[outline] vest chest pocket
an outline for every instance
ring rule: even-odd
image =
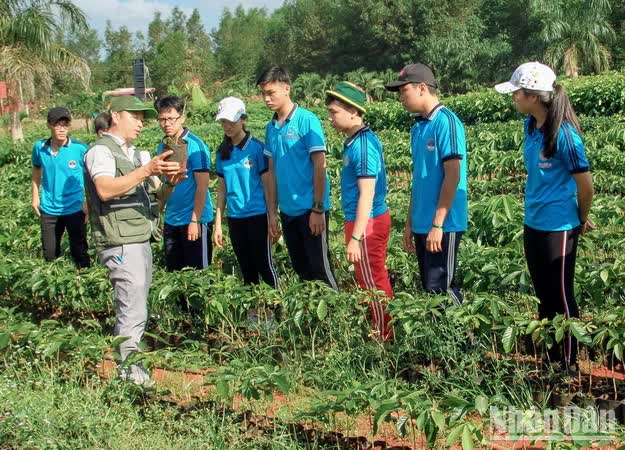
[[[144,213],[141,211],[142,207],[127,207],[114,212],[118,228],[119,234],[121,237],[142,235],[150,231],[151,228],[149,219],[145,217]]]

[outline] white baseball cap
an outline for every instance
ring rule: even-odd
[[[246,114],[245,104],[241,99],[234,97],[227,97],[220,101],[218,106],[218,110],[216,120],[217,121],[224,119],[231,122],[237,122],[240,120],[241,116]]]
[[[511,93],[521,89],[526,89],[536,91],[543,91],[552,92],[554,89],[554,84],[556,76],[552,69],[545,65],[538,62],[528,62],[518,67],[513,74],[510,81],[495,85],[495,90],[500,93],[505,94]]]

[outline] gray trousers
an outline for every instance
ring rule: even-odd
[[[148,293],[152,280],[152,252],[149,242],[134,244],[127,244],[120,246],[110,247],[98,253],[99,260],[109,271],[109,278],[113,286],[116,312],[116,321],[114,329],[114,335],[128,337],[119,347],[119,351],[122,363],[132,351],[138,351],[138,345],[142,338],[148,317],[147,306]]]

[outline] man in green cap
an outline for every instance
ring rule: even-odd
[[[93,237],[100,262],[107,267],[114,292],[116,315],[114,335],[128,338],[119,345],[120,362],[125,361],[130,354],[138,350],[138,344],[142,338],[147,320],[147,300],[152,277],[152,256],[150,241],[153,234],[158,232],[157,220],[160,208],[157,201],[160,185],[156,175],[166,175],[172,185],[181,180],[180,163],[165,161],[173,152],[165,152],[151,159],[146,152],[139,152],[131,143],[140,135],[144,119],[156,117],[155,109],[132,96],[118,96],[109,99],[105,107],[110,116],[110,127],[85,154],[85,184]],[[140,364],[132,364],[120,370],[120,377],[146,387],[150,383],[150,375]]]
[[[354,263],[356,276],[359,286],[366,290],[383,291],[388,298],[393,298],[393,293],[386,265],[387,244],[389,240],[391,225],[390,213],[386,204],[387,184],[382,144],[376,135],[364,122],[363,117],[366,112],[366,94],[361,88],[351,83],[343,81],[339,83],[331,90],[326,91],[326,102],[329,120],[333,128],[347,136],[343,148],[343,164],[341,174],[341,193],[342,207],[345,217],[345,234],[346,256],[348,261]],[[390,325],[390,318],[383,303],[374,300],[370,305],[371,318],[376,337],[386,340],[393,338],[393,329]]]

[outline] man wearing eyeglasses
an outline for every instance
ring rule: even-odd
[[[152,279],[152,254],[150,239],[159,233],[157,221],[160,209],[157,199],[162,191],[157,175],[166,175],[172,185],[178,182],[181,175],[180,163],[164,161],[173,152],[169,151],[150,159],[146,152],[140,152],[131,144],[141,133],[144,119],[157,116],[153,107],[132,96],[118,96],[110,98],[106,106],[110,119],[110,126],[86,153],[85,158],[86,177],[85,184],[89,206],[91,228],[100,262],[107,268],[114,291],[116,318],[114,335],[128,338],[119,345],[120,362],[124,362],[131,353],[138,351],[148,317],[147,302]],[[120,377],[146,387],[151,384],[149,372],[139,364],[134,363],[120,369]]]
[[[32,151],[32,206],[36,214],[40,217],[41,227],[41,238],[44,258],[48,261],[58,258],[61,253],[61,242],[63,234],[67,230],[72,258],[78,268],[88,267],[90,262],[86,237],[86,204],[84,200],[83,157],[87,150],[86,144],[70,138],[68,134],[71,122],[71,115],[68,109],[63,107],[56,107],[49,110],[47,116],[47,123],[51,133],[50,137],[36,142]]]
[[[210,162],[210,151],[205,142],[184,126],[185,118],[185,104],[183,98],[176,96],[166,96],[157,100],[155,105],[158,112],[157,120],[165,136],[157,149],[159,155],[166,149],[165,140],[176,138],[182,143],[186,144],[187,154],[186,165],[183,163],[183,171],[186,167],[186,177],[174,187],[164,180],[164,195],[166,199],[164,227],[163,231],[164,241],[164,257],[166,269],[170,271],[180,270],[185,267],[200,269],[208,268],[212,258],[212,249],[213,205],[208,191]]]

